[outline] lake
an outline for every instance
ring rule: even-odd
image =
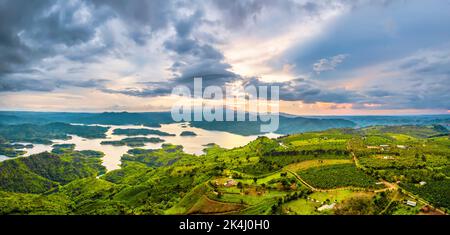
[[[109,171],[119,169],[121,156],[127,152],[132,147],[124,146],[101,145],[100,142],[107,140],[120,140],[129,136],[121,135],[112,135],[114,129],[136,129],[140,128],[147,129],[154,129],[177,135],[175,136],[168,136],[146,135],[149,137],[158,137],[165,140],[165,143],[169,143],[177,145],[182,145],[186,153],[199,155],[203,154],[204,145],[211,143],[215,143],[224,148],[230,148],[239,147],[245,145],[259,136],[243,136],[226,132],[218,131],[212,131],[191,127],[186,123],[175,123],[173,124],[163,124],[158,128],[151,128],[139,125],[124,125],[120,126],[112,125],[97,125],[101,126],[111,127],[106,134],[106,138],[102,139],[86,139],[72,134],[70,140],[54,140],[54,144],[76,144],[75,150],[96,150],[105,153],[103,159],[103,164]],[[52,150],[52,146],[48,145],[34,144],[34,147],[30,149],[23,149],[28,152],[23,156],[26,156]],[[146,143],[145,147],[140,148],[153,149],[160,148],[163,143]],[[195,132],[198,136],[179,136],[182,131],[190,131]],[[275,134],[265,134],[270,138],[275,138],[280,135]],[[10,158],[0,156],[0,161]],[[139,138],[144,136],[135,136]]]

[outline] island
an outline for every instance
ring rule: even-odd
[[[26,153],[27,152],[16,148],[12,145],[8,144],[0,144],[0,155],[1,155],[12,158],[20,156]]]
[[[190,131],[184,131],[179,135],[182,136],[196,136],[198,135],[194,132]]]
[[[141,129],[114,129],[113,132],[114,135],[124,135],[129,136],[148,135],[169,136],[175,136],[177,135],[165,132],[159,130],[151,129],[139,128]]]
[[[0,127],[0,137],[4,138],[3,143],[7,140],[10,144],[16,142],[51,145],[55,139],[62,140],[66,140],[71,139],[71,135],[76,135],[80,137],[89,139],[102,138],[106,138],[106,133],[109,128],[107,127],[96,126],[74,125],[66,123],[56,122],[42,125],[32,124],[6,125]],[[1,139],[0,143],[2,143]]]
[[[72,152],[75,148],[75,144],[55,144],[51,146],[53,148],[51,152],[57,154],[62,154],[68,152]]]
[[[133,137],[131,138],[125,138],[121,140],[113,141],[103,141],[99,144],[104,145],[123,146],[136,147],[140,147],[145,146],[145,143],[160,143],[164,142],[164,140],[160,138],[156,137],[146,138],[148,137]]]

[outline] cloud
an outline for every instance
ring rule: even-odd
[[[70,81],[66,80],[46,79],[41,79],[23,78],[17,79],[13,78],[7,79],[0,77],[0,92],[8,92],[31,91],[38,91],[47,92],[52,91],[58,88],[73,87],[85,88],[98,87],[102,87],[107,80],[94,80],[92,79],[88,80]]]
[[[414,0],[412,1],[386,1],[382,3],[375,1],[360,1],[350,4],[344,13],[340,15],[319,34],[307,40],[300,41],[295,45],[291,46],[279,60],[283,60],[291,64],[296,64],[297,72],[311,71],[310,65],[315,63],[322,58],[327,58],[344,53],[352,56],[346,59],[345,64],[338,70],[342,72],[384,61],[397,59],[407,56],[417,50],[437,46],[448,41],[450,34],[449,30],[444,30],[443,25],[450,24],[450,17],[447,13],[450,5],[441,1],[432,0],[426,3]],[[324,73],[319,77],[335,79],[335,74],[329,73]]]
[[[446,46],[430,50],[423,50],[401,59],[384,62],[361,70],[355,73],[359,76],[368,76],[363,81],[358,77],[344,82],[348,84],[358,84],[351,89],[359,91],[363,98],[359,99],[353,100],[354,108],[365,109],[450,109],[450,103],[450,69],[450,46]],[[379,104],[372,107],[365,106],[364,104]]]
[[[238,28],[244,26],[247,22],[251,20],[255,20],[261,12],[264,7],[270,5],[272,1],[268,0],[254,0],[244,1],[234,0],[226,1],[216,0],[212,2],[216,6],[224,20],[226,27],[231,28]]]
[[[126,4],[119,0],[43,0],[39,1],[11,0],[0,0],[0,92],[15,92],[19,94],[36,91],[45,92],[60,90],[76,93],[79,88],[85,88],[111,96],[123,94],[133,98],[166,96],[177,84],[192,87],[193,77],[202,77],[204,86],[213,85],[224,87],[235,83],[280,86],[280,99],[287,101],[301,101],[305,103],[326,102],[340,104],[352,104],[355,109],[449,109],[449,103],[449,43],[450,33],[445,26],[450,24],[449,3],[435,0],[425,2],[418,0],[406,1],[327,1],[266,0],[228,1],[215,0],[203,1],[131,1]]]
[[[279,89],[279,96],[280,100],[289,101],[293,101],[300,100],[306,103],[326,102],[335,103],[350,103],[362,98],[362,96],[355,91],[349,90],[342,88],[329,88],[317,81],[312,80],[303,78],[297,78],[288,82],[262,82],[255,78],[249,79],[251,80],[246,81],[245,85],[262,86],[266,86],[270,89],[271,86],[277,86]]]
[[[338,65],[344,61],[344,59],[348,57],[348,55],[344,54],[340,54],[329,58],[324,58],[319,60],[315,63],[313,65],[313,70],[318,74],[319,74],[324,71],[326,71],[335,70],[337,66]]]
[[[172,20],[172,16],[175,15],[173,2],[164,0],[138,1],[131,1],[124,4],[124,2],[120,0],[91,0],[97,10],[105,10],[108,17],[118,18],[127,23],[127,34],[134,42],[140,45],[145,45],[148,41],[149,38],[159,31],[167,29]]]
[[[19,0],[19,1],[6,0],[1,2],[0,13],[0,74],[13,73],[18,70],[31,66],[36,62],[42,59],[59,53],[62,49],[79,45],[92,40],[95,35],[95,28],[102,23],[106,19],[99,14],[95,16],[91,16],[89,4],[81,1],[65,1],[47,0],[32,2]]]
[[[174,24],[176,32],[176,34],[165,41],[164,46],[168,51],[172,53],[172,59],[174,62],[170,68],[173,78],[161,85],[172,88],[178,85],[184,85],[189,87],[193,87],[193,78],[198,77],[202,77],[204,82],[204,86],[215,85],[222,86],[240,77],[231,71],[231,65],[225,62],[223,53],[218,49],[208,40],[200,40],[197,36],[196,28],[199,28],[201,23],[207,21],[204,17],[203,9],[196,9],[196,11],[190,15],[183,17],[177,18]],[[158,86],[154,93],[156,95],[161,95],[161,91],[166,91]],[[148,90],[141,94],[153,95]],[[213,34],[208,36],[207,39],[214,38]]]

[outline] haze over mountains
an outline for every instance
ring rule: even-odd
[[[428,115],[406,116],[309,116],[303,117],[284,114],[280,114],[280,124],[276,134],[288,134],[311,131],[317,131],[335,128],[348,128],[363,127],[377,125],[429,125],[440,124],[448,129],[450,125],[450,115]],[[147,112],[141,113],[119,112],[89,113],[42,112],[0,111],[0,124],[4,125],[21,124],[25,123],[42,124],[56,122],[90,124],[117,125],[143,125],[151,127],[157,127],[161,124],[165,124],[174,123],[171,116],[170,112]],[[223,131],[243,135],[255,135],[260,134],[260,125],[264,123],[259,120],[255,122],[251,121],[233,121],[215,122],[199,121],[191,122],[191,126],[209,130]]]

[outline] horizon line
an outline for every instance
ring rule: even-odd
[[[410,113],[402,114],[341,114],[337,115],[333,114],[295,114],[280,112],[279,115],[289,115],[299,117],[326,117],[331,116],[335,117],[356,116],[435,116],[439,115],[443,116],[450,115],[450,113],[422,113],[414,114]],[[170,113],[170,110],[164,111],[125,111],[127,110],[119,111],[45,111],[39,110],[41,111],[29,110],[1,110],[0,108],[0,112],[18,112],[41,113],[70,113],[77,114],[75,113],[91,114],[114,113]]]

